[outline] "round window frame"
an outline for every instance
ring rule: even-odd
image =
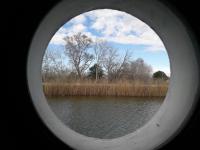
[[[72,1],[65,0],[56,5],[45,17],[39,26],[32,40],[29,51],[27,63],[27,75],[29,91],[36,110],[46,126],[62,141],[73,148],[84,150],[92,149],[99,150],[105,149],[106,150],[122,150],[120,149],[128,150],[132,149],[137,150],[141,149],[146,150],[154,149],[164,144],[177,134],[183,126],[190,115],[196,102],[196,95],[198,91],[199,75],[198,59],[196,55],[196,50],[191,38],[185,26],[181,21],[170,9],[160,2],[156,0],[117,0],[115,1],[111,0],[103,1],[85,0],[84,2],[81,0]],[[164,43],[169,55],[171,72],[169,87],[165,100],[159,110],[148,123],[134,132],[118,138],[112,139],[98,139],[84,136],[72,130],[62,123],[53,112],[49,106],[44,95],[42,87],[41,66],[42,60],[47,46],[50,40],[55,33],[65,22],[78,15],[95,9],[113,9],[126,12],[140,19],[150,26],[157,33]]]

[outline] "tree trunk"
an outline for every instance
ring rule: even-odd
[[[98,79],[98,66],[97,64],[95,69],[96,75],[96,83]]]
[[[82,75],[80,71],[80,70],[77,69],[77,71],[79,79],[82,79]]]

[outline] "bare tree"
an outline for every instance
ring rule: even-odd
[[[118,79],[119,79],[122,74],[123,71],[126,64],[128,64],[130,61],[130,57],[131,59],[132,54],[131,52],[127,50],[125,54],[120,60],[119,55],[117,52],[117,49],[112,48],[114,47],[109,47],[109,48],[106,55],[104,57],[105,61],[104,59],[104,67],[107,73],[108,77],[109,80]]]
[[[66,38],[63,39],[66,41],[65,50],[65,54],[68,56],[69,60],[76,70],[77,73],[80,79],[81,79],[84,73],[89,67],[91,63],[94,58],[93,55],[88,52],[88,51],[92,44],[92,40],[84,34],[78,33],[74,35],[69,37],[68,35]]]
[[[141,80],[145,81],[149,79],[151,76],[152,71],[152,67],[150,65],[146,64],[142,58],[140,58],[136,59],[137,60],[131,62],[130,65],[129,71],[131,74],[130,73],[130,78],[134,80]]]
[[[117,63],[118,53],[117,55],[117,50],[110,46],[107,46],[106,49],[107,49],[107,53],[104,58],[103,65],[106,71],[108,78],[108,80],[111,80],[112,79],[112,75],[118,64]]]
[[[98,74],[99,70],[98,72],[99,67],[102,67],[102,65],[105,59],[106,54],[108,53],[109,47],[107,42],[102,40],[96,40],[94,44],[94,49],[93,47],[94,51],[94,55],[96,67],[95,68],[95,72],[96,76],[95,78],[97,83],[98,78]]]
[[[118,61],[118,65],[116,69],[116,76],[115,74],[116,78],[119,78],[123,72],[127,64],[129,64],[130,60],[131,56],[132,58],[132,53],[128,50],[127,50],[124,56],[121,60],[122,61]]]
[[[50,78],[55,79],[58,75],[63,73],[63,71],[66,71],[66,67],[64,67],[63,61],[60,53],[58,53],[58,51],[50,49],[47,49],[44,55],[42,65],[42,77],[43,81],[49,80]]]

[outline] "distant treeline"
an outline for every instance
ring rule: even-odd
[[[153,74],[151,66],[144,62],[142,58],[132,59],[132,53],[128,50],[126,50],[123,56],[118,50],[114,48],[105,41],[99,40],[93,41],[85,35],[79,33],[73,36],[65,38],[66,43],[65,47],[64,54],[61,54],[55,51],[47,50],[44,56],[42,66],[42,75],[44,94],[47,96],[115,96],[146,96],[150,97],[159,96],[165,96],[167,91],[168,85],[168,78],[163,71],[159,71]],[[62,58],[64,55],[65,59]]]
[[[114,48],[105,41],[101,40],[92,41],[92,39],[82,33],[78,33],[78,34],[65,38],[65,49],[63,54],[61,54],[57,51],[53,50],[47,50],[43,58],[42,69],[42,78],[43,82],[70,82],[86,80],[90,79],[96,82],[103,81],[100,79],[106,80],[110,82],[121,80],[149,82],[149,80],[152,80],[152,67],[146,63],[140,58],[132,59],[133,55],[133,50],[126,50],[124,55],[122,56],[118,49]],[[168,79],[166,75],[166,77],[161,79]],[[67,59],[67,64],[65,63]]]

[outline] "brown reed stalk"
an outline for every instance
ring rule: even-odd
[[[166,96],[166,95],[168,88],[168,84],[163,82],[164,83],[159,84],[155,83],[149,84],[139,83],[135,84],[134,82],[130,83],[129,82],[107,83],[94,83],[88,82],[80,83],[82,82],[76,83],[59,83],[53,82],[55,83],[43,83],[43,89],[45,96],[49,97],[68,96],[123,96],[144,97],[161,97]]]

